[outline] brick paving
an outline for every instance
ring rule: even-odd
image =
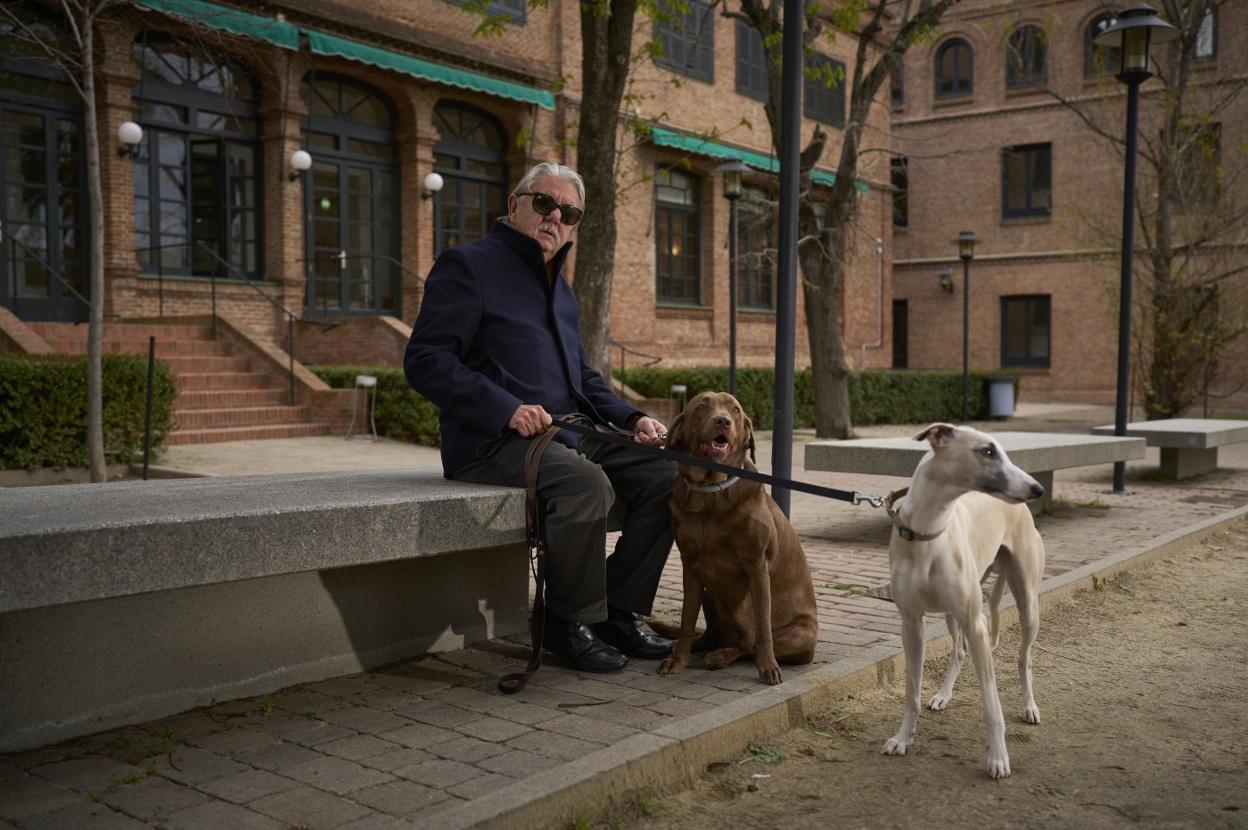
[[[653,661],[636,661],[616,675],[581,675],[548,663],[519,696],[502,696],[494,689],[499,674],[524,668],[528,648],[521,639],[500,639],[363,673],[302,685],[0,758],[0,828],[54,828],[352,828],[438,827],[447,812],[539,775],[577,766],[604,748],[765,692],[748,661],[715,673],[695,666],[674,677],[658,676]],[[1248,503],[1248,447],[1237,445],[1221,450],[1221,470],[1186,482],[1158,482],[1156,449],[1144,461],[1128,465],[1128,494],[1110,495],[1110,467],[1058,472],[1053,511],[1037,520],[1048,552],[1047,575],[1053,576]],[[887,582],[888,519],[879,511],[794,494],[792,515],[810,561],[820,613],[820,637],[813,667],[785,667],[786,680],[860,657],[868,648],[898,642],[899,625],[891,603],[866,594]],[[656,619],[679,620],[680,557],[672,554],[655,605]],[[802,472],[794,473],[811,482],[881,493],[899,486],[899,479]]]

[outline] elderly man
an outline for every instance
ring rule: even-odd
[[[577,302],[561,271],[584,208],[584,182],[570,167],[544,161],[525,173],[509,198],[507,218],[496,221],[487,238],[443,251],[428,277],[423,303],[405,354],[405,373],[412,387],[439,407],[443,465],[447,478],[480,483],[523,486],[523,459],[531,441],[550,427],[553,416],[580,413],[599,423],[632,427],[639,443],[657,447],[662,441],[664,425],[618,398],[587,361],[581,344]],[[658,659],[670,653],[670,643],[640,629],[633,614],[649,614],[672,539],[668,504],[675,467],[664,461],[562,429],[544,451],[539,469],[538,493],[544,504],[547,551],[547,624],[543,646],[580,671],[619,671],[631,657]],[[611,557],[606,557],[606,514],[616,498],[627,508],[623,532]]]

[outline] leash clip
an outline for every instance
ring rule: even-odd
[[[870,494],[866,494],[854,491],[852,505],[857,506],[864,501],[868,503],[874,508],[880,508],[884,506],[884,498]]]

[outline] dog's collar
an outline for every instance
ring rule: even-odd
[[[717,483],[708,485],[702,484],[696,484],[686,477],[682,476],[686,484],[687,488],[693,492],[702,493],[714,493],[723,491],[731,487],[741,479],[737,476],[733,476]]]
[[[883,506],[897,530],[900,537],[907,541],[928,541],[936,539],[943,534],[945,527],[934,533],[918,533],[904,523],[893,505],[908,493],[908,487],[890,493],[885,499]]]

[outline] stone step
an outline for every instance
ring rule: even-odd
[[[182,391],[235,391],[247,389],[275,389],[275,382],[267,373],[239,371],[237,372],[179,372],[176,380],[177,388]]]
[[[179,356],[231,356],[237,354],[231,344],[224,340],[176,339],[158,339],[156,343],[156,356],[163,359]],[[148,350],[147,338],[125,339],[106,338],[102,343],[103,352],[109,354],[127,354],[146,355]],[[86,339],[68,339],[61,335],[44,339],[57,354],[84,355],[87,349]]]
[[[308,409],[306,405],[287,406],[277,405],[183,410],[175,408],[174,419],[178,431],[228,427],[243,427],[302,422],[307,418]]]
[[[156,323],[113,323],[105,322],[102,335],[104,340],[126,340],[141,341],[145,348],[148,335],[156,335],[157,341],[206,340],[212,340],[212,328],[208,326],[194,324]],[[27,322],[28,326],[45,340],[58,339],[86,342],[87,324],[54,323],[48,322]]]
[[[200,391],[180,391],[174,402],[177,411],[231,407],[241,407],[275,405],[287,405],[289,400],[289,387],[284,385],[280,388],[250,389],[211,389]]]
[[[165,358],[173,372],[179,376],[188,373],[204,373],[245,372],[251,368],[251,362],[248,357],[239,355],[219,356],[173,356]]]
[[[262,440],[299,437],[319,436],[329,434],[329,425],[322,423],[291,423],[257,426],[214,428],[176,431],[167,436],[166,444],[171,445],[210,443],[245,440]]]

